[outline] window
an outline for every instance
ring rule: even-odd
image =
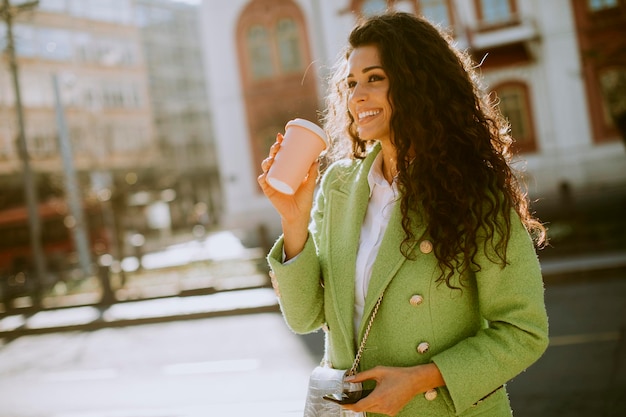
[[[54,102],[53,99],[52,82],[50,77],[39,72],[22,71],[20,85],[23,104],[27,107],[35,107],[52,106]]]
[[[504,23],[511,21],[515,12],[514,5],[512,0],[478,0],[479,10],[479,15],[482,23],[488,25],[492,25]]]
[[[603,98],[604,121],[606,125],[612,127],[616,125],[616,121],[621,120],[620,124],[625,122],[622,121],[626,118],[626,68],[622,67],[606,69],[600,73],[599,80]]]
[[[611,8],[618,7],[619,6],[618,1],[619,0],[587,0],[589,10],[593,11],[597,11]]]
[[[27,145],[31,153],[34,158],[44,158],[53,156],[57,154],[57,132],[50,129],[39,129],[37,130],[27,131],[26,135]]]
[[[514,140],[514,147],[521,152],[535,151],[537,146],[535,142],[533,124],[530,109],[528,89],[526,84],[519,82],[512,82],[500,86],[495,89],[499,100],[499,108],[504,117],[508,120],[511,128],[511,134]]]
[[[68,0],[71,13],[76,16],[94,20],[128,24],[132,22],[133,14],[132,6],[128,0],[109,0],[105,1],[99,0]]]
[[[366,16],[374,15],[380,13],[384,12],[387,8],[387,0],[365,0],[362,4],[361,9],[361,13]]]
[[[94,1],[92,0],[90,4],[90,9],[87,16],[91,19],[112,22],[125,22],[125,15],[127,7],[125,0],[109,0],[105,2],[101,1]]]
[[[136,83],[132,83],[130,87],[130,89],[127,93],[127,98],[129,107],[136,108],[141,108],[143,103],[142,104],[142,99],[140,93],[140,87]]]
[[[259,25],[255,25],[248,30],[247,39],[247,44],[249,57],[253,78],[258,79],[268,78],[272,76],[274,72],[272,61],[269,33],[265,27]]]
[[[139,94],[139,87],[136,83],[130,82],[102,82],[101,95],[101,103],[104,108],[138,108],[142,105],[142,100]],[[93,106],[96,107],[98,103],[94,99],[93,91],[87,91],[84,98],[86,104],[89,102],[94,102]]]
[[[130,42],[126,42],[122,39],[107,38],[103,38],[98,40],[91,45],[94,60],[103,65],[108,66],[127,66],[132,64],[134,60],[133,54],[131,51]]]
[[[48,59],[60,61],[68,61],[72,56],[71,38],[70,31],[58,29],[41,29],[39,33],[40,47],[40,53],[41,57]]]
[[[90,34],[82,32],[75,32],[73,35],[73,40],[75,51],[76,57],[79,62],[88,62],[92,61],[93,50],[92,39]]]
[[[65,12],[66,8],[66,0],[39,0],[38,8],[45,11],[58,12]]]
[[[291,19],[283,19],[278,21],[276,30],[281,70],[286,73],[300,70],[302,66],[302,62],[299,43],[298,28],[295,22]]]
[[[287,18],[277,20],[275,25],[267,27],[260,24],[255,24],[248,29],[246,35],[246,45],[248,52],[249,67],[254,80],[268,79],[280,74],[286,74],[303,71],[303,61],[304,63],[298,23],[293,19]]]
[[[240,74],[246,112],[249,144],[251,149],[253,166],[252,171],[256,177],[261,162],[267,155],[267,150],[276,138],[276,133],[282,130],[286,121],[294,117],[315,119],[318,104],[316,76],[306,76],[315,72],[315,68],[310,68],[311,57],[305,16],[302,11],[300,2],[289,0],[256,0],[248,1],[238,20],[236,33]]]
[[[17,55],[29,57],[37,56],[38,52],[37,49],[36,34],[35,27],[18,24],[14,26],[14,30],[13,32],[14,36],[15,48]],[[3,35],[6,32],[2,32]]]
[[[430,21],[443,27],[450,27],[451,23],[449,18],[447,0],[423,0],[420,2],[421,8],[421,14]]]

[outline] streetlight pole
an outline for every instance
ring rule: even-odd
[[[54,73],[52,80],[55,101],[58,135],[58,143],[64,168],[67,198],[69,202],[70,212],[75,221],[72,230],[76,247],[79,257],[79,262],[84,278],[91,276],[91,258],[89,250],[90,246],[86,224],[84,217],[76,174],[74,166],[73,155],[70,140],[66,123],[64,110],[60,90],[58,76]]]
[[[7,33],[7,55],[14,89],[18,128],[17,142],[18,152],[23,164],[23,175],[25,187],[25,194],[28,210],[28,216],[30,224],[30,241],[33,252],[37,277],[34,301],[37,306],[40,302],[42,283],[46,275],[46,264],[41,239],[41,225],[38,208],[38,197],[26,142],[21,96],[13,33],[13,19],[18,13],[36,7],[40,1],[31,1],[14,6],[11,5],[10,0],[3,0],[0,9],[0,18],[6,23]]]

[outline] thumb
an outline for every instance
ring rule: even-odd
[[[357,383],[366,381],[367,380],[375,380],[377,376],[377,375],[376,371],[374,369],[370,369],[359,373],[354,375],[348,376],[343,380],[346,382]]]
[[[318,173],[319,166],[319,162],[315,161],[317,162],[313,163],[309,169],[307,176],[303,181],[303,186],[308,188],[310,189],[314,189],[316,185]]]

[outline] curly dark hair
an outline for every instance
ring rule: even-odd
[[[391,12],[368,18],[354,28],[349,37],[349,46],[341,57],[332,80],[324,118],[325,126],[334,143],[329,160],[345,157],[364,159],[370,144],[358,138],[355,122],[347,109],[348,93],[345,78],[348,58],[354,49],[363,46],[376,46],[390,85],[388,98],[393,111],[390,123],[391,139],[397,150],[397,179],[401,195],[402,226],[406,236],[400,249],[407,258],[413,257],[409,249],[421,236],[415,236],[413,222],[426,222],[441,270],[440,280],[452,288],[457,288],[451,281],[454,271],[479,270],[474,258],[484,237],[485,252],[494,254],[503,268],[507,263],[506,253],[511,227],[510,213],[513,208],[539,247],[546,241],[545,227],[529,212],[529,203],[516,174],[510,165],[512,140],[508,124],[500,113],[494,100],[482,89],[476,66],[467,53],[452,46],[452,38],[424,19],[408,13]],[[341,145],[341,138],[351,137],[351,146]],[[423,208],[424,218],[415,217],[419,207]]]

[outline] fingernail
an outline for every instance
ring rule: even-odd
[[[346,382],[350,382],[354,380],[355,378],[355,376],[346,376],[345,379]]]

